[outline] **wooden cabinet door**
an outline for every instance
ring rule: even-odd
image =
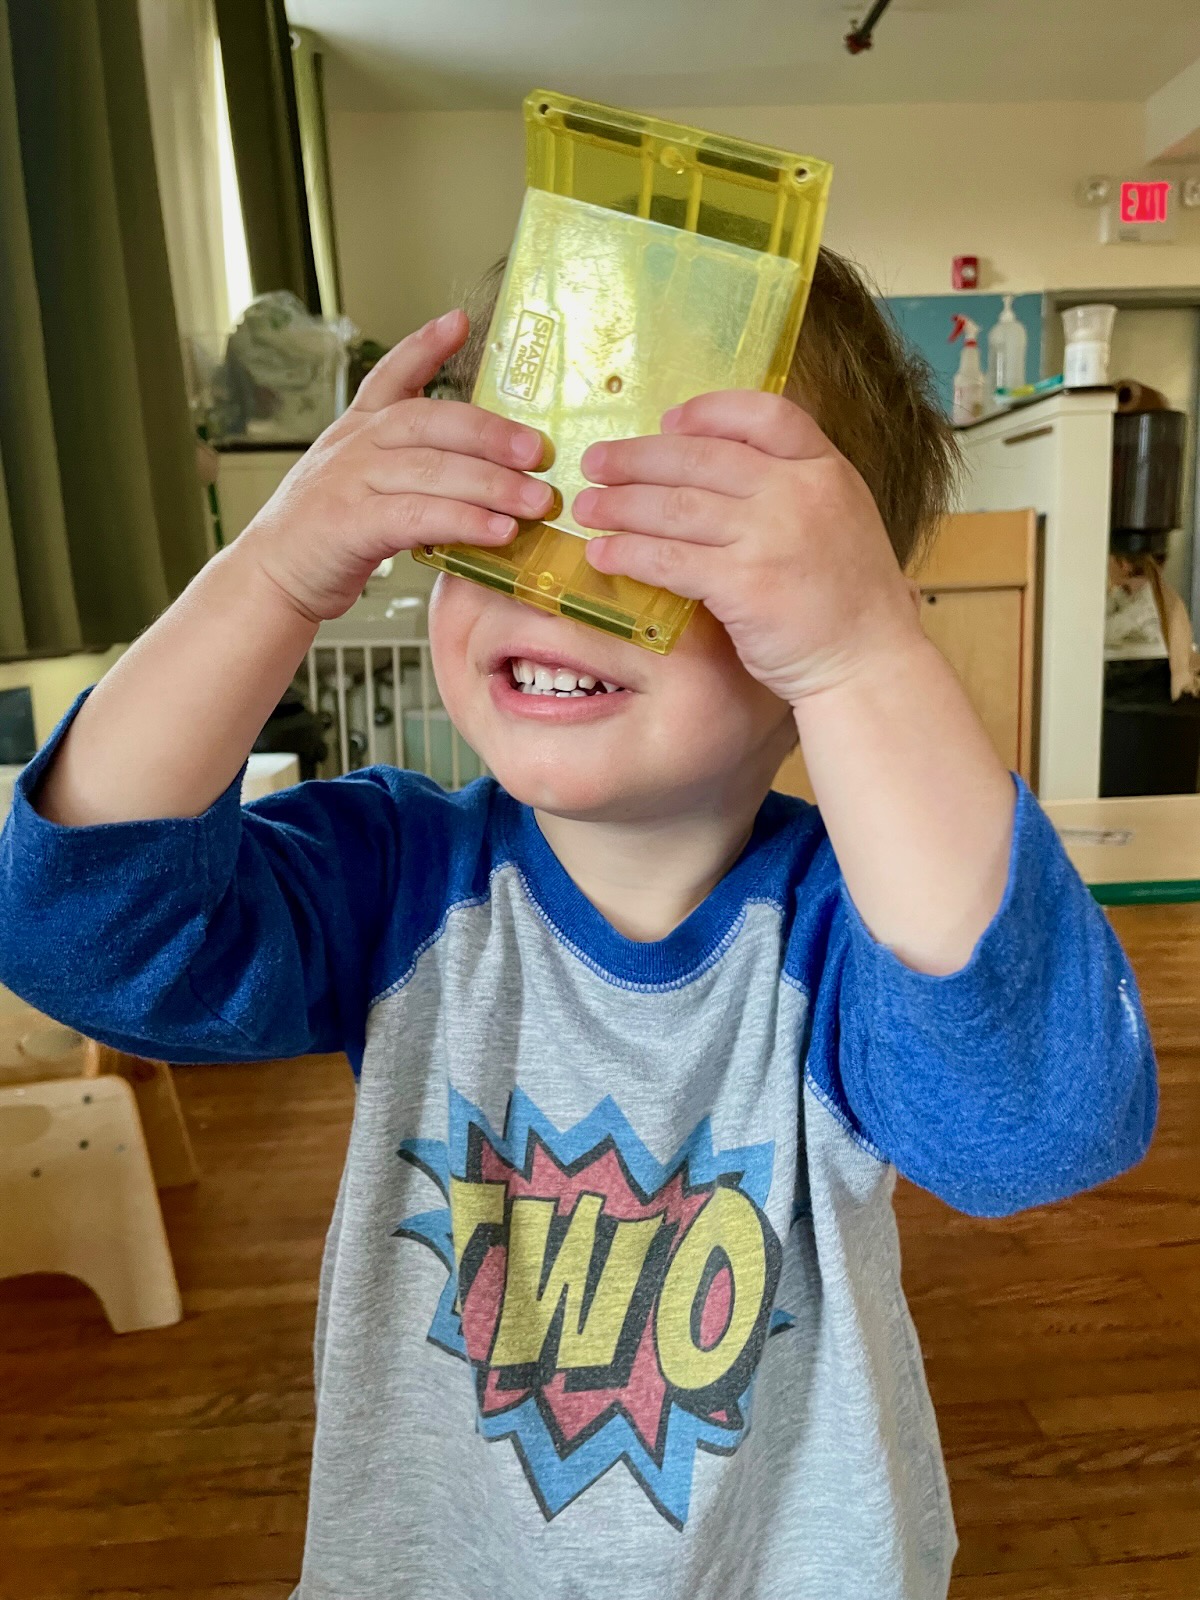
[[[926,632],[955,670],[1004,763],[1036,787],[1034,684],[1036,669],[1037,603],[1036,583],[1037,525],[1033,511],[959,514],[947,518],[916,577],[921,589],[921,617]],[[774,788],[811,800],[813,795],[801,752],[797,749],[782,763]]]
[[[1020,687],[1022,671],[1022,593],[1019,589],[928,590],[922,594],[921,615],[926,634],[953,666],[1002,760],[1011,769],[1020,768],[1022,755],[1020,733]]]
[[[922,591],[921,617],[925,632],[953,667],[1003,762],[1012,770],[1022,770],[1021,711],[1023,596],[1020,589],[952,589]],[[777,790],[812,801],[814,797],[799,746],[785,760],[773,785]]]

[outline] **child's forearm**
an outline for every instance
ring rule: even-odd
[[[998,908],[1007,882],[1015,788],[952,669],[933,645],[917,635],[905,650],[885,655],[874,668],[799,701],[795,714],[809,776],[850,895],[872,934],[910,967],[931,974],[946,974],[962,968]]]
[[[229,786],[313,641],[318,619],[344,615],[381,559],[429,540],[500,547],[516,535],[519,518],[546,514],[553,494],[549,484],[530,478],[545,449],[540,433],[473,407],[425,399],[423,389],[468,335],[466,316],[455,310],[410,335],[378,363],[358,390],[353,403],[305,454],[273,499],[231,548],[208,565],[174,606],[121,659],[87,700],[45,775],[35,803],[53,821],[74,825],[199,815]]]
[[[312,643],[316,627],[264,573],[249,546],[238,543],[211,562],[170,609],[122,657],[94,690],[69,730],[37,794],[37,810],[54,822],[79,825],[198,815],[209,807],[233,780]]]

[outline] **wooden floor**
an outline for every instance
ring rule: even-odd
[[[923,1345],[947,1458],[961,1542],[952,1600],[1196,1600],[1200,1595],[1200,906],[1122,908],[1111,916],[1136,966],[1159,1055],[1162,1097],[1158,1132],[1147,1161],[1126,1177],[1072,1201],[994,1223],[960,1217],[908,1185],[899,1199],[907,1291]]]
[[[164,1196],[187,1314],[182,1325],[158,1333],[113,1337],[88,1293],[56,1279],[0,1284],[0,1600],[141,1600],[285,1600],[299,1570],[311,1413],[310,1345],[320,1244],[334,1196],[352,1101],[344,1065],[314,1061],[266,1068],[184,1069],[177,1074],[205,1178],[197,1189]],[[952,1600],[1195,1600],[1200,1594],[1200,908],[1134,908],[1114,914],[1141,978],[1162,1062],[1162,1120],[1153,1153],[1135,1174],[1071,1203],[1000,1222],[971,1222],[907,1186],[899,1196],[907,1283],[943,1431],[962,1542]]]

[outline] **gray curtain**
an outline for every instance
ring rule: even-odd
[[[231,135],[254,291],[259,294],[282,289],[291,290],[314,314],[321,311],[321,303],[309,219],[289,30],[282,0],[215,0]]]
[[[322,315],[332,318],[342,313],[341,287],[334,221],[324,91],[324,58],[314,34],[303,28],[291,28],[292,64],[310,231]]]
[[[61,653],[129,641],[178,594],[207,557],[206,536],[158,196],[135,0],[0,0],[0,656]]]

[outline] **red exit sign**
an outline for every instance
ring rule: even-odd
[[[1168,181],[1127,181],[1120,184],[1120,222],[1125,225],[1163,224],[1168,220],[1169,206],[1172,184]]]

